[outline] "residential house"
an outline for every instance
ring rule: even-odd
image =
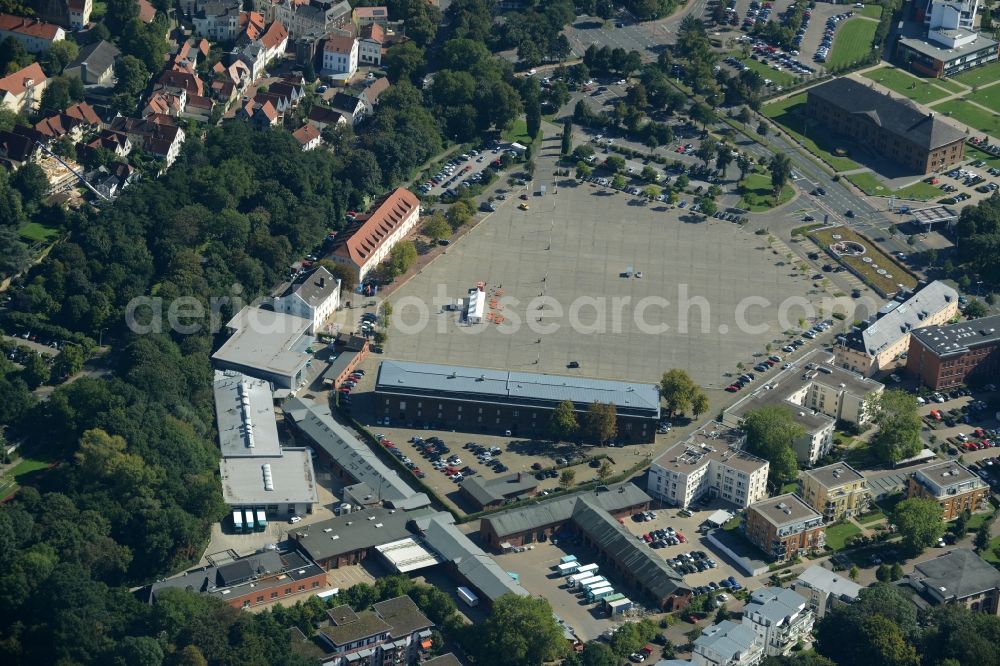
[[[196,73],[196,68],[199,57],[204,58],[208,57],[211,48],[208,40],[203,38],[195,42],[189,41],[184,41],[178,48],[177,52],[171,55],[167,69],[176,71]]]
[[[38,106],[47,83],[47,79],[40,65],[36,62],[25,67],[0,79],[0,106],[16,113],[27,113],[35,110]]]
[[[713,421],[701,427],[687,438],[668,449],[654,460],[647,475],[647,492],[653,497],[673,506],[686,508],[693,502],[705,496],[722,499],[739,507],[744,508],[767,497],[766,485],[769,468],[769,462],[742,450],[747,440],[744,432]]]
[[[213,80],[210,85],[210,97],[224,106],[228,106],[228,104],[234,100],[238,91],[236,86],[231,80]]]
[[[789,493],[758,502],[749,506],[746,510],[741,528],[748,540],[767,555],[780,562],[786,561],[806,552],[820,550],[825,544],[825,527],[822,515],[799,498],[796,494]]]
[[[154,5],[148,0],[138,0],[139,9],[138,18],[141,22],[148,25],[155,20],[157,11]]]
[[[213,67],[213,72],[218,75],[219,74],[226,76],[225,82],[232,86],[232,93],[228,86],[219,89],[221,93],[226,94],[227,97],[235,97],[235,93],[243,90],[252,79],[251,72],[251,68],[244,62],[237,58],[231,58],[227,56],[225,65],[222,61],[217,62]],[[213,91],[216,89],[213,85]]]
[[[905,580],[919,595],[920,600],[931,605],[955,604],[964,606],[972,611],[996,615],[1000,614],[1000,574],[995,567],[970,550],[963,548],[957,548],[933,559],[916,564],[913,573]]]
[[[355,126],[366,117],[367,111],[365,103],[361,98],[344,93],[337,92],[330,101],[331,108],[345,116]]]
[[[743,624],[748,626],[754,631],[767,656],[787,655],[799,642],[804,642],[810,633],[816,618],[806,599],[793,590],[777,587],[765,587],[752,592],[751,601],[743,608]]]
[[[321,131],[328,126],[334,126],[347,123],[347,119],[340,113],[331,109],[314,104],[307,117],[307,122]]]
[[[334,29],[351,29],[352,9],[347,0],[335,1],[337,0],[280,0],[274,7],[273,17],[287,27],[290,38],[297,39],[303,36],[315,34],[325,34]],[[260,5],[267,4],[269,0],[264,0],[258,3],[258,10],[265,14],[268,10]]]
[[[66,34],[64,29],[57,25],[29,18],[8,14],[0,14],[0,43],[7,38],[13,38],[18,41],[27,52],[36,54],[46,53],[54,42],[65,39]]]
[[[919,378],[923,384],[935,390],[948,389],[962,385],[972,380],[1000,377],[1000,317],[996,315],[950,325],[930,326],[912,332],[907,359],[906,370],[909,375]]]
[[[928,326],[939,326],[947,323],[958,315],[958,294],[955,289],[940,281],[934,281],[908,297],[901,295],[887,304],[874,316],[838,339],[834,347],[835,364],[869,377],[879,372],[894,369],[902,356],[909,350],[911,331]]]
[[[725,620],[717,624],[707,627],[694,642],[691,662],[683,662],[698,666],[757,666],[764,658],[763,645],[749,626],[729,620]]]
[[[0,165],[10,170],[15,170],[23,164],[28,162],[37,161],[39,154],[39,149],[34,140],[22,134],[0,129]]]
[[[240,107],[237,113],[237,118],[249,123],[255,129],[261,131],[277,124],[279,118],[279,114],[270,101],[260,102],[250,100]]]
[[[389,21],[389,12],[387,7],[383,6],[375,6],[371,7],[356,7],[353,11],[353,17],[356,24],[362,28],[372,25],[385,26]]]
[[[211,0],[203,3],[195,12],[192,18],[195,34],[215,41],[232,42],[239,35],[241,27],[242,2],[238,0]]]
[[[291,106],[291,100],[286,96],[268,91],[266,92],[259,92],[254,96],[253,101],[262,104],[269,101],[281,117]]]
[[[859,515],[867,511],[870,505],[871,495],[865,476],[846,463],[836,463],[831,465],[803,471],[800,478],[802,499],[814,509],[823,514],[825,522],[837,522],[843,519]]]
[[[330,258],[336,262],[346,265],[356,272],[357,284],[362,284],[369,273],[385,259],[393,247],[410,233],[419,221],[420,203],[416,196],[405,188],[399,187],[376,204],[374,210],[360,216],[337,235],[334,248]]]
[[[934,500],[941,506],[943,513],[942,518],[946,521],[954,520],[966,510],[974,513],[984,509],[990,493],[990,487],[978,476],[956,461],[949,460],[918,469],[909,476],[906,494],[908,498],[920,497]]]
[[[206,122],[210,120],[214,106],[214,102],[211,97],[203,96],[188,96],[186,105],[180,116],[203,122]]]
[[[68,12],[69,26],[72,30],[82,30],[89,22],[92,9],[92,0],[67,0],[66,4]]]
[[[99,167],[96,173],[88,177],[92,186],[104,196],[110,199],[117,197],[127,186],[131,185],[137,173],[133,167],[125,163],[117,163],[110,169],[104,166]]]
[[[294,138],[299,142],[304,152],[312,150],[320,146],[322,142],[320,130],[313,124],[307,123],[292,133]]]
[[[346,604],[326,611],[331,624],[319,628],[320,638],[332,654],[324,658],[326,664],[346,665],[350,663],[388,664],[405,663],[415,663],[422,643],[429,642],[433,625],[419,610],[407,595],[374,604],[372,610],[366,610],[356,613]]]
[[[260,41],[265,50],[265,62],[270,62],[275,59],[283,56],[286,50],[288,42],[288,33],[286,28],[278,21],[273,21],[266,29],[260,39]]]
[[[84,102],[75,104],[67,108],[64,112],[42,119],[34,125],[35,130],[46,137],[46,142],[68,137],[75,143],[82,139],[86,131],[99,127],[102,121],[90,105]]]
[[[237,38],[238,42],[243,43],[257,41],[263,33],[266,25],[266,20],[263,14],[255,11],[245,11],[240,14],[239,22],[240,24],[240,32]]]
[[[190,95],[204,96],[204,87],[202,82],[197,73],[190,71],[166,70],[160,76],[157,80],[154,88],[160,89],[161,88],[170,91],[183,91]]]
[[[186,137],[184,131],[176,125],[176,120],[162,114],[154,114],[142,120],[132,118],[118,117],[112,121],[110,129],[127,134],[133,145],[140,145],[147,152],[165,162],[166,169],[172,165],[178,155]]]
[[[252,81],[259,79],[263,74],[266,63],[267,51],[259,41],[237,46],[224,58],[223,62],[232,64],[231,63],[237,60],[243,62],[249,73],[249,80]]]
[[[390,85],[387,77],[380,77],[371,80],[365,89],[358,96],[362,99],[366,106],[367,113],[373,113],[375,108],[382,93],[389,89]]]
[[[346,79],[352,77],[358,68],[359,48],[358,40],[353,37],[332,34],[327,36],[324,44],[321,69],[321,75],[344,75]]]
[[[132,143],[127,133],[108,129],[104,129],[99,132],[96,138],[87,143],[82,149],[78,148],[78,153],[86,154],[91,151],[104,150],[114,153],[117,157],[125,157],[132,151]]]
[[[832,571],[820,565],[812,565],[802,572],[793,583],[793,589],[807,599],[810,607],[818,619],[823,618],[827,611],[842,605],[854,603],[858,598],[862,586],[857,584],[841,573]]]
[[[63,76],[79,78],[85,86],[101,86],[112,87],[115,82],[114,65],[121,51],[115,46],[103,39],[80,48],[77,58],[64,69]]]
[[[141,117],[145,118],[153,114],[162,114],[175,117],[181,116],[185,109],[187,102],[187,94],[185,90],[177,90],[159,89],[150,94],[141,113]]]
[[[361,64],[380,66],[381,62],[383,44],[385,40],[385,36],[383,28],[379,25],[374,23],[361,28],[358,44],[358,59]]]
[[[311,321],[309,335],[315,335],[322,331],[325,323],[336,311],[340,303],[340,281],[331,274],[326,268],[321,266],[293,280],[281,294],[272,299],[272,305],[276,311],[301,317]]]
[[[287,76],[277,82],[270,84],[268,92],[281,95],[287,98],[292,106],[296,106],[305,93],[304,83],[301,77],[291,76]]]

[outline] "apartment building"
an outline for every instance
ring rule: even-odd
[[[393,247],[410,233],[419,221],[420,202],[415,195],[404,188],[398,188],[375,205],[373,210],[356,218],[351,224],[337,235],[333,251],[329,258],[338,263],[345,264],[356,272],[357,284],[362,284],[367,276],[386,258]]]
[[[947,389],[990,377],[1000,377],[1000,315],[949,325],[927,327],[913,332],[911,336],[906,367],[907,374],[916,377],[924,384],[936,390]]]
[[[335,29],[346,30],[352,28],[352,8],[347,0],[338,1],[332,0],[280,0],[272,5],[258,2],[257,10],[269,18],[272,16],[286,27],[290,38],[297,39],[311,35],[319,35],[326,34]]]
[[[372,609],[356,612],[346,605],[339,606],[327,611],[330,624],[319,629],[320,638],[328,652],[322,663],[337,666],[348,664],[367,664],[371,666],[381,666],[415,663],[419,650],[430,648],[431,630],[435,625],[424,616],[408,596],[403,596],[373,604]]]
[[[357,70],[359,58],[359,41],[353,37],[340,35],[329,35],[325,41],[322,57],[321,73],[325,75],[341,75],[352,76]]]
[[[743,623],[752,629],[767,656],[775,656],[787,654],[800,641],[804,641],[811,631],[816,617],[806,599],[795,591],[778,587],[764,587],[752,593],[750,602],[743,609]]]
[[[340,282],[325,268],[321,266],[291,281],[282,293],[271,300],[276,311],[304,318],[310,321],[311,325],[308,331],[309,335],[316,335],[321,332],[328,319],[334,314],[340,303]]]
[[[0,43],[8,38],[12,38],[20,42],[25,51],[35,54],[46,53],[54,42],[65,39],[66,34],[64,29],[60,26],[35,19],[8,14],[0,14]]]
[[[900,356],[908,351],[912,331],[926,327],[943,325],[958,315],[958,292],[941,281],[934,281],[908,297],[900,295],[881,309],[871,318],[845,335],[839,337],[834,347],[835,365],[870,377],[879,372],[894,369],[900,362]]]
[[[690,662],[693,666],[755,666],[763,660],[764,656],[763,644],[759,641],[751,626],[729,620],[725,620],[717,624],[707,627],[695,641]]]
[[[383,28],[378,24],[370,24],[361,28],[360,34],[358,42],[359,46],[359,62],[364,64],[380,66],[381,62],[383,44],[385,41],[385,33]]]
[[[821,549],[825,544],[825,527],[822,515],[806,503],[796,494],[788,493],[750,505],[746,510],[741,528],[748,540],[768,556],[780,562],[789,560],[800,554]]]
[[[976,512],[982,510],[989,494],[989,487],[978,476],[962,465],[954,461],[946,461],[917,470],[908,479],[907,498],[920,497],[932,499],[938,502],[943,511],[943,519],[947,521],[954,520],[964,511]]]
[[[32,63],[26,67],[0,78],[0,107],[18,114],[32,112],[38,107],[48,80],[41,67],[38,63]]]
[[[923,113],[910,101],[883,94],[849,77],[838,77],[809,89],[807,93],[807,114],[826,129],[864,144],[874,151],[915,173],[925,174],[941,170],[964,159],[964,132],[932,113]]]
[[[92,0],[67,0],[67,8],[69,24],[70,28],[74,30],[82,30],[89,22],[92,10]]]
[[[683,441],[677,443],[654,460],[647,475],[647,492],[653,497],[672,506],[687,507],[694,501],[704,496],[720,498],[743,509],[767,497],[766,485],[769,463],[743,450],[746,440],[745,433],[717,422],[710,422],[700,428]]]
[[[867,511],[871,500],[871,494],[865,476],[846,463],[836,463],[828,466],[803,471],[800,477],[801,495],[805,502],[822,515],[825,522],[837,522],[844,518],[855,516]]]
[[[857,601],[862,586],[852,581],[841,572],[835,572],[819,565],[812,565],[802,572],[793,583],[793,589],[807,599],[810,607],[818,619],[822,619],[828,611],[841,605],[850,604]]]

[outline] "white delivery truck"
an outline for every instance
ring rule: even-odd
[[[559,574],[564,576],[572,574],[576,572],[579,568],[579,564],[576,562],[568,562],[557,565],[557,567]]]
[[[592,576],[597,574],[597,571],[600,569],[596,563],[593,563],[580,566],[577,573],[586,573]]]
[[[463,586],[457,587],[457,593],[460,598],[471,607],[476,607],[479,603],[479,599],[471,590]]]

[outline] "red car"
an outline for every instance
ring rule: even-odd
[[[728,392],[734,393],[739,391],[739,387],[734,384],[729,386],[724,389]]]
[[[648,543],[652,542],[652,538],[651,534],[647,533],[642,536],[642,537],[645,542]]]
[[[681,533],[679,532],[675,532],[676,537],[680,543],[686,543],[687,541],[686,537]]]

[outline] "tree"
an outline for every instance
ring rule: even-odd
[[[391,47],[386,51],[385,60],[388,77],[394,83],[405,80],[409,81],[416,85],[420,84],[425,63],[424,50],[412,41],[405,41]]]
[[[571,469],[564,469],[561,473],[559,480],[559,485],[566,488],[572,486],[575,480],[575,470]]]
[[[59,41],[52,43],[46,55],[46,64],[45,71],[48,76],[57,76],[62,74],[65,67],[76,59],[79,49],[76,43],[68,39],[64,39]]]
[[[696,385],[687,372],[681,369],[671,369],[662,375],[659,387],[660,394],[666,403],[668,409],[671,414],[683,414],[692,409],[696,400],[703,406],[698,395],[704,395],[700,388]]]
[[[735,160],[740,173],[740,180],[744,179],[748,173],[752,171],[754,167],[754,163],[751,157],[745,153],[740,153]]]
[[[871,447],[876,456],[885,461],[893,463],[917,454],[923,446],[920,437],[922,425],[917,409],[918,405],[915,396],[901,390],[886,390],[872,397],[866,407],[877,429],[871,440]]]
[[[357,277],[356,273],[347,266],[339,263],[324,259],[319,262],[320,265],[325,267],[335,278],[341,280],[341,294],[347,294],[352,293],[357,283],[356,281]]]
[[[122,35],[126,27],[139,18],[139,5],[138,0],[108,0],[106,10],[104,22],[112,35],[117,36]]]
[[[16,171],[11,181],[11,185],[20,192],[23,203],[27,209],[34,209],[49,189],[49,180],[42,168],[34,162],[29,162]]]
[[[604,481],[611,477],[613,472],[613,469],[606,459],[605,461],[602,461],[601,465],[598,469],[597,475],[600,480]]]
[[[788,155],[781,153],[777,153],[771,157],[769,164],[769,168],[771,175],[771,182],[776,199],[789,180],[791,176],[791,161]]]
[[[860,570],[857,565],[853,565],[849,571],[849,577],[852,581],[856,581],[860,574]]]
[[[39,113],[46,116],[60,113],[68,107],[71,102],[69,82],[65,77],[58,76],[49,79],[42,94],[39,106]]]
[[[794,443],[805,434],[804,428],[796,422],[790,409],[783,405],[767,405],[747,413],[741,426],[747,434],[747,449],[752,453],[769,461],[769,481],[777,487],[796,478],[797,472],[797,464],[794,448]]]
[[[417,256],[417,251],[412,241],[402,241],[393,247],[389,253],[388,265],[390,270],[394,277],[404,274],[413,264],[416,260]]]
[[[617,415],[615,406],[610,403],[603,403],[595,402],[588,406],[584,421],[584,429],[589,439],[596,444],[603,444],[613,439],[617,433]]]
[[[472,220],[473,211],[469,203],[464,200],[458,200],[449,209],[446,216],[448,222],[455,231]]]
[[[705,393],[699,390],[692,400],[691,407],[694,418],[697,419],[703,414],[707,412],[709,408],[709,402]],[[714,202],[704,202],[703,209],[707,215],[713,213],[706,209],[705,204],[711,203],[714,207]]]
[[[988,522],[984,522],[977,530],[975,536],[974,545],[978,553],[984,553],[989,549],[991,541],[990,526]]]
[[[475,656],[477,664],[484,666],[505,666],[509,664],[539,664],[557,659],[565,654],[567,647],[562,628],[556,621],[547,599],[536,597],[520,597],[509,594],[498,598],[486,620],[470,628],[466,647],[468,652]]]
[[[944,533],[945,527],[942,517],[942,509],[936,501],[926,498],[914,497],[902,501],[893,509],[890,519],[903,539],[903,543],[912,553],[919,553],[925,548],[935,544]]]
[[[654,168],[649,165],[643,167],[641,172],[640,177],[644,180],[651,183],[655,183],[659,180],[659,176]]]
[[[568,116],[564,121],[561,140],[561,151],[562,155],[569,155],[572,149],[572,134],[573,128],[572,117]]]
[[[34,352],[29,355],[23,371],[22,376],[29,389],[34,390],[46,381],[49,377],[50,372],[48,366],[41,354]]]
[[[979,300],[973,297],[967,304],[962,311],[963,314],[967,319],[972,320],[984,317],[988,315],[988,310],[984,304]]]
[[[623,175],[617,173],[612,179],[612,187],[617,190],[621,190],[625,188],[626,184],[626,181]]]
[[[879,565],[876,571],[876,579],[881,582],[891,582],[891,567],[887,564],[884,563]]]
[[[894,562],[890,569],[890,581],[894,582],[900,580],[903,576],[903,571],[902,567],[898,562]]]
[[[435,212],[429,220],[424,225],[422,232],[436,242],[436,241],[450,237],[452,233],[452,229],[444,215],[439,212]]]
[[[534,77],[526,77],[522,86],[522,101],[524,106],[526,119],[526,130],[528,135],[533,142],[540,130],[541,117],[540,96],[540,92],[538,80]]]
[[[553,411],[549,423],[549,432],[551,437],[557,441],[570,440],[578,433],[579,426],[574,405],[572,401],[567,400],[559,403]]]
[[[765,137],[769,134],[769,126],[762,120],[758,125],[756,131],[760,136]]]
[[[584,645],[584,648],[580,656],[580,663],[584,666],[619,666],[619,661],[611,647],[605,643],[597,641],[590,641]]]
[[[816,626],[815,631],[817,652],[839,664],[892,664],[902,666],[917,665],[912,650],[912,643],[919,635],[916,607],[907,599],[907,594],[894,584],[879,582],[860,591],[858,601],[848,606],[839,606],[827,614]]]
[[[65,344],[52,366],[51,376],[54,382],[59,381],[74,375],[82,370],[85,360],[84,351],[79,345],[73,344]]]

